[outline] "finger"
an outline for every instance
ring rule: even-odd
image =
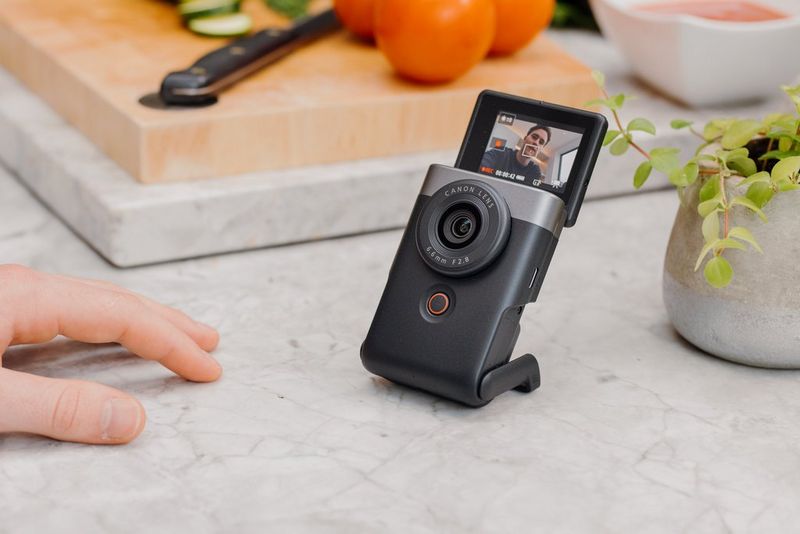
[[[196,321],[180,310],[166,306],[140,294],[106,281],[72,277],[61,275],[52,275],[56,277],[101,288],[112,291],[127,293],[138,298],[150,309],[165,318],[188,335],[204,350],[209,352],[214,350],[219,344],[219,335],[217,330],[210,326]]]
[[[216,380],[222,374],[219,364],[184,332],[143,304],[141,300],[129,294],[31,272],[30,279],[23,284],[24,290],[10,289],[11,297],[6,303],[13,312],[12,321],[15,343],[39,343],[47,341],[59,334],[81,341],[92,343],[118,342],[134,353],[146,359],[158,361],[176,373],[190,380],[204,382]]]
[[[99,444],[117,444],[130,442],[142,432],[146,421],[145,411],[140,403],[128,394],[104,385],[83,381],[46,378],[0,368],[0,432],[23,432],[41,435],[65,441]]]

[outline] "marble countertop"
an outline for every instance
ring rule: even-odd
[[[221,330],[222,340],[216,354],[226,373],[214,384],[191,384],[114,346],[95,347],[61,341],[38,350],[16,351],[5,359],[10,368],[50,376],[94,380],[129,391],[142,401],[150,417],[145,432],[132,444],[118,447],[77,445],[20,435],[0,436],[0,532],[433,532],[710,532],[782,532],[800,519],[800,393],[800,373],[749,368],[721,361],[689,347],[670,327],[661,300],[661,264],[677,198],[672,191],[587,202],[576,227],[565,231],[538,303],[527,307],[517,350],[536,353],[542,367],[543,387],[531,394],[505,393],[480,410],[467,408],[372,377],[361,366],[358,350],[369,324],[401,233],[395,231],[125,270],[112,269],[5,172],[0,170],[0,263],[19,262],[41,270],[112,280],[184,310]]]

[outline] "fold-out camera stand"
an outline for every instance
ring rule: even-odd
[[[528,393],[538,388],[541,382],[538,362],[532,354],[528,353],[504,364],[488,372],[481,381],[479,389],[479,395],[481,399],[488,401],[500,394],[513,389],[521,392]]]

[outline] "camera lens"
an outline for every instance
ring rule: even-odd
[[[470,204],[461,204],[452,207],[444,213],[441,219],[441,223],[439,227],[439,236],[443,244],[447,247],[453,249],[459,249],[467,246],[474,240],[480,228],[480,215],[476,208]]]
[[[454,221],[451,229],[454,235],[458,238],[463,238],[468,236],[472,228],[472,220],[466,216],[462,216]]]
[[[426,194],[438,186],[416,217],[415,239],[417,251],[428,267],[440,274],[453,277],[464,277],[479,272],[493,262],[507,245],[510,233],[511,220],[509,207],[504,198],[491,185],[479,180],[458,178],[464,176],[460,170],[436,166],[432,166],[426,181]]]

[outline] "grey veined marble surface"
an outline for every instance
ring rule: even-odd
[[[587,203],[575,228],[565,230],[538,303],[527,307],[517,350],[536,353],[542,366],[543,386],[532,394],[506,393],[482,409],[469,409],[371,377],[361,366],[358,353],[401,234],[395,231],[118,271],[99,258],[5,173],[0,173],[0,262],[20,262],[39,269],[111,280],[183,309],[222,331],[222,341],[216,355],[226,370],[219,383],[189,384],[156,365],[130,356],[114,346],[92,347],[64,342],[16,353],[5,363],[16,369],[50,376],[87,378],[129,391],[141,399],[150,417],[144,433],[132,445],[116,447],[75,445],[20,435],[0,437],[0,533],[106,532],[281,532],[442,532],[645,533],[790,532],[800,520],[800,373],[750,368],[718,360],[690,347],[672,331],[661,301],[661,263],[677,200],[671,191]]]

